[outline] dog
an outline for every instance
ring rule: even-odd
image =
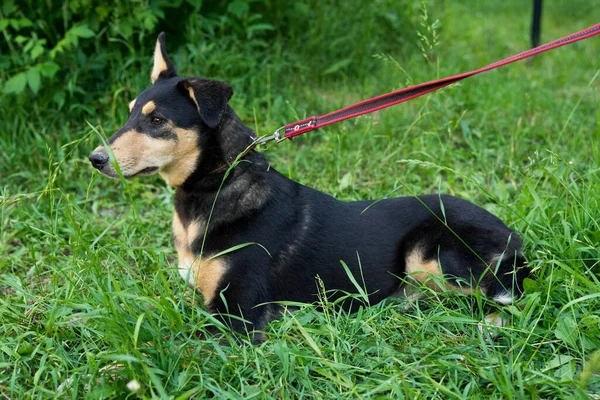
[[[190,286],[200,291],[207,309],[232,329],[245,335],[261,330],[281,313],[283,301],[310,303],[319,300],[321,284],[327,291],[329,298],[351,312],[361,305],[350,293],[364,292],[366,304],[373,305],[390,296],[412,295],[414,287],[424,284],[433,288],[449,288],[468,293],[478,290],[501,305],[511,304],[523,292],[523,279],[529,275],[519,236],[494,215],[468,201],[447,195],[434,194],[369,201],[344,202],[288,179],[271,167],[261,153],[252,148],[256,139],[254,132],[241,121],[228,103],[233,93],[232,86],[222,82],[198,77],[186,78],[178,76],[165,48],[164,33],[156,41],[150,87],[129,103],[129,119],[108,141],[109,149],[99,145],[89,156],[92,166],[109,178],[130,178],[158,173],[168,184],[175,187],[173,226],[174,243],[177,250],[179,272]]]

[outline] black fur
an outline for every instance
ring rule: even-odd
[[[175,193],[175,210],[185,227],[193,221],[211,222],[194,240],[190,250],[195,255],[214,255],[234,246],[246,243],[255,243],[222,256],[227,270],[219,280],[217,294],[207,306],[213,313],[242,316],[247,322],[225,317],[225,322],[238,332],[261,330],[279,312],[278,301],[315,302],[319,291],[315,278],[320,278],[334,300],[344,292],[357,292],[340,263],[344,261],[359,284],[367,290],[370,305],[398,292],[406,277],[406,257],[418,248],[424,262],[436,260],[449,284],[457,286],[481,286],[490,297],[506,294],[517,296],[521,293],[523,280],[529,273],[521,254],[521,238],[494,215],[462,199],[438,194],[387,199],[380,201],[344,202],[290,180],[270,167],[262,154],[252,150],[225,178],[226,169],[220,167],[252,143],[252,130],[244,125],[227,103],[232,93],[231,87],[223,83],[200,78],[183,79],[176,76],[161,76],[152,87],[141,93],[125,127],[115,135],[134,126],[148,135],[161,135],[157,127],[140,128],[140,107],[152,99],[156,105],[156,114],[183,128],[195,130],[197,136],[196,143],[201,155],[194,170]],[[188,94],[192,87],[197,105]],[[357,306],[345,302],[344,307],[352,309]]]
[[[204,122],[211,128],[215,128],[219,123],[227,106],[227,104],[233,93],[231,86],[225,83],[217,81],[200,78],[192,78],[179,81],[178,85],[184,90],[192,89],[195,100],[199,106],[198,111]]]
[[[521,242],[517,235],[490,213],[466,201],[446,195],[432,195],[387,199],[373,205],[371,201],[345,203],[292,181],[267,166],[262,156],[253,153],[248,163],[227,180],[225,189],[242,180],[246,183],[238,190],[224,191],[219,195],[203,248],[204,254],[214,254],[241,243],[256,242],[264,246],[270,254],[258,246],[247,247],[227,255],[228,271],[219,284],[230,311],[237,315],[239,309],[255,329],[262,329],[267,321],[264,314],[276,314],[276,306],[254,307],[259,304],[284,300],[306,302],[316,302],[318,290],[315,278],[319,276],[326,289],[357,292],[339,261],[345,261],[358,283],[365,285],[370,304],[374,304],[396,293],[405,277],[405,256],[417,246],[423,246],[425,260],[439,260],[442,270],[450,282],[460,278],[466,283],[486,285],[490,297],[507,292],[520,293],[522,281],[527,274],[520,251]],[[205,218],[210,212],[217,188],[211,176],[204,187],[196,180],[191,191],[181,188],[176,191],[175,210],[188,221]],[[501,253],[507,254],[496,275],[481,279],[489,268],[496,270],[497,265],[485,265],[492,257]],[[267,193],[266,201],[244,204],[244,193],[248,191]],[[208,306],[214,312],[227,313],[227,308],[219,296]],[[200,236],[194,244],[194,253],[200,254],[202,241]],[[243,330],[241,323],[233,320],[233,329]],[[516,268],[520,268],[516,275],[507,274]]]

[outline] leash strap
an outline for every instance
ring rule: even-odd
[[[499,61],[479,69],[461,74],[413,86],[372,98],[324,115],[307,118],[281,127],[271,136],[256,139],[257,145],[272,140],[280,141],[291,138],[310,131],[318,129],[324,126],[372,112],[398,104],[437,90],[471,76],[497,68],[556,48],[600,34],[600,23],[588,28]]]

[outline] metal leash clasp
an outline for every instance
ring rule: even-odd
[[[259,137],[254,140],[254,144],[257,145],[263,145],[269,142],[274,140],[277,144],[278,143],[286,139],[287,139],[283,134],[282,136],[282,132],[285,132],[285,127],[280,127],[271,135],[270,135]]]

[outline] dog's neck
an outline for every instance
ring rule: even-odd
[[[203,195],[218,190],[229,167],[239,154],[243,153],[253,142],[253,131],[242,122],[232,109],[228,106],[218,126],[212,130],[204,125],[199,133],[197,146],[202,150],[195,169],[178,189],[190,194]],[[234,180],[249,168],[248,162],[264,164],[264,157],[259,153],[252,151],[233,170],[229,171],[227,181]]]
[[[200,138],[199,146],[202,150],[196,169],[183,184],[176,188],[175,207],[182,220],[205,218],[213,209],[213,219],[218,215],[217,219],[224,218],[228,220],[237,218],[262,206],[268,196],[269,188],[262,175],[268,168],[268,163],[263,155],[255,151],[251,151],[231,169],[227,166],[253,142],[253,131],[242,122],[232,109],[228,107],[219,125],[212,131],[204,131]],[[253,205],[248,209],[242,209],[238,206],[231,206],[237,203],[245,203]],[[213,203],[218,193],[218,199],[213,208]],[[244,202],[244,199],[251,197],[251,201]],[[224,164],[226,168],[217,168]]]
[[[230,163],[240,154],[244,152],[247,148],[253,144],[255,135],[253,130],[244,124],[233,110],[228,105],[220,123],[215,130],[216,130],[216,135],[217,143],[221,150],[224,161]]]

